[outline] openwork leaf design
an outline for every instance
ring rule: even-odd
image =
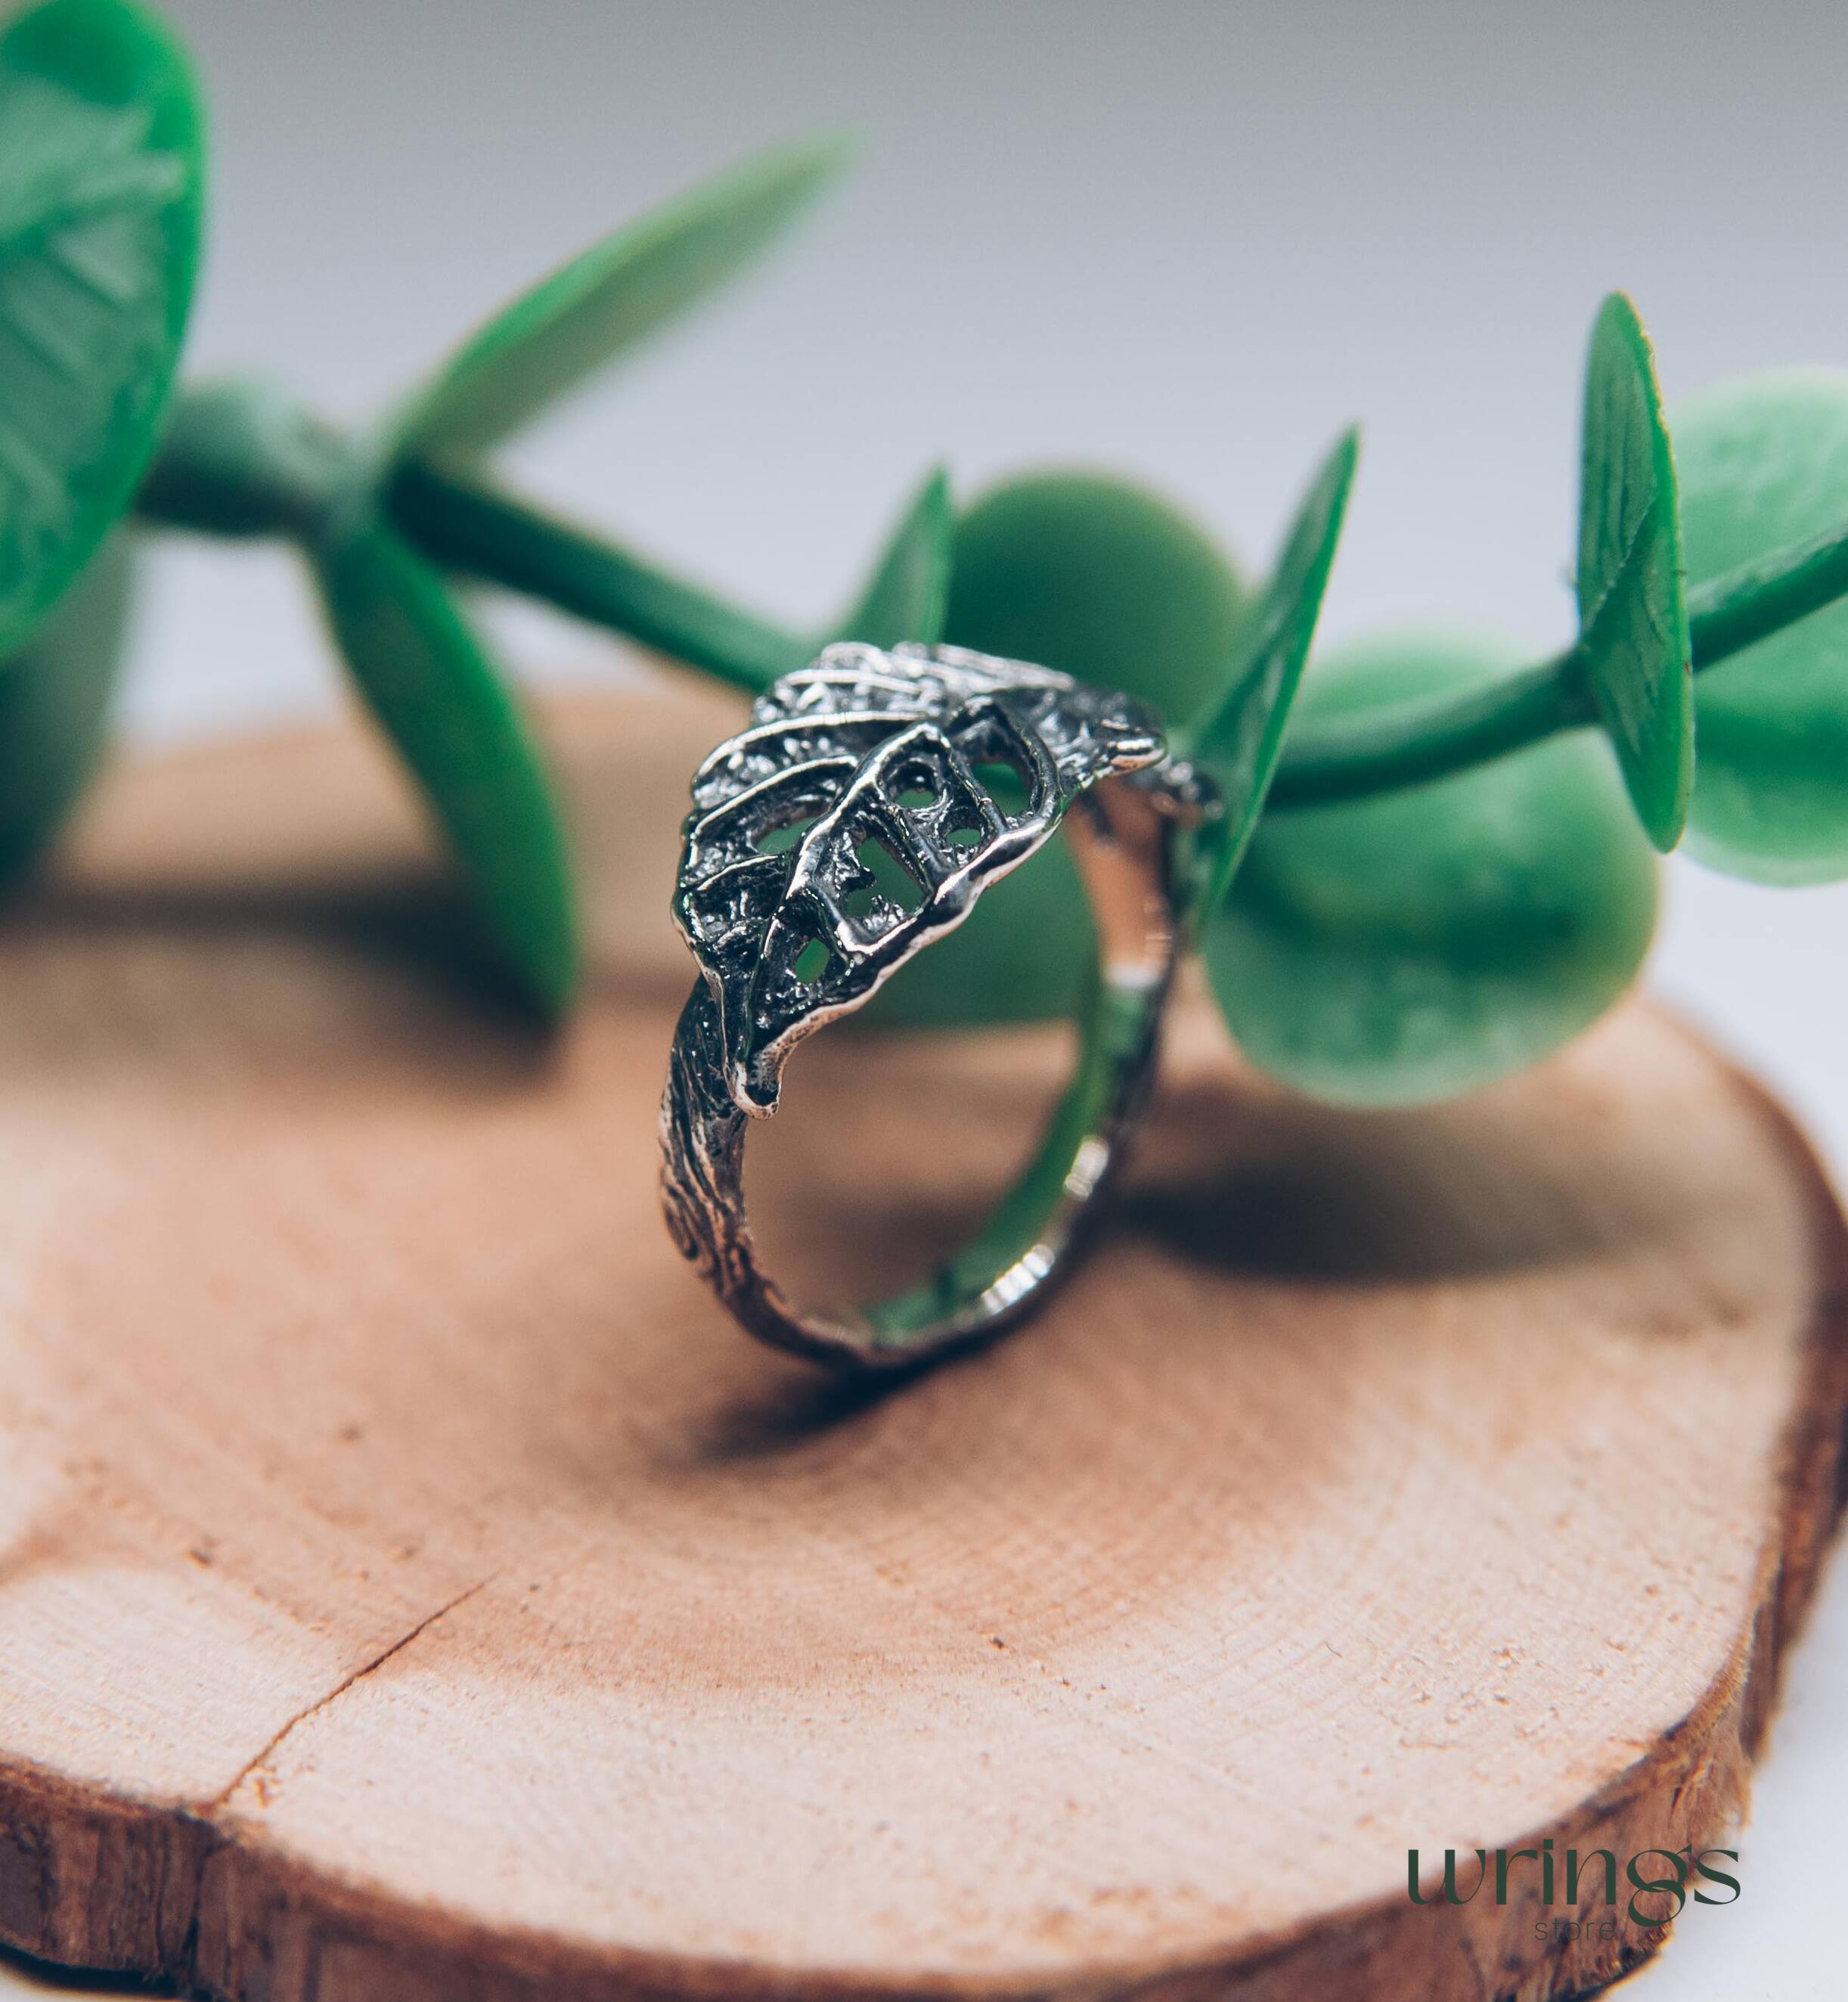
[[[966,916],[984,885],[1018,865],[1050,837],[1073,798],[1103,777],[1153,767],[1164,754],[1163,734],[1151,714],[1131,698],[1096,691],[1048,670],[954,649],[839,644],[775,685],[753,707],[751,727],[720,748],[696,774],[675,914],[717,1003],[729,1089],[741,1110],[761,1112],[775,1104],[782,1063],[800,1038],[863,1002],[911,953]]]

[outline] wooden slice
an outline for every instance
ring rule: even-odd
[[[1641,1849],[1724,1840],[1832,1512],[1848,1376],[1841,1226],[1809,1155],[1766,1100],[1659,1014],[1630,1008],[1543,1072],[1454,1108],[1359,1118],[1301,1107],[1240,1074],[1205,1007],[1189,999],[1135,1175],[1097,1257],[1044,1317],[992,1352],[879,1396],[840,1389],[742,1338],[680,1264],[654,1207],[656,1094],[689,968],[663,917],[686,773],[734,715],[720,703],[631,696],[553,712],[588,848],[600,952],[584,1018],[549,1047],[474,987],[400,786],[367,739],[333,731],[143,763],[112,780],[69,860],[0,939],[0,1936],[51,1961],[161,1973],[242,2002],[580,2002],[594,1998],[980,1997],[1471,2002],[1578,1993],[1651,1944],[1630,1920],[1561,1941],[1525,1862],[1505,1903],[1412,1903],[1407,1849],[1435,1872],[1445,1845]],[[919,1261],[978,1215],[1056,1083],[1065,1039],[1037,1032],[882,1042],[835,1031],[805,1052],[753,1179],[789,1270],[856,1283]]]

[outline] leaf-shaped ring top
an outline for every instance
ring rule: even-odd
[[[1090,1208],[1152,1065],[1156,1029],[1176,951],[1176,832],[1211,811],[1210,787],[1167,754],[1160,724],[1140,703],[1037,667],[951,648],[839,644],[774,685],[755,705],[750,727],[720,746],[696,772],[673,912],[703,976],[681,1019],[663,1112],[665,1201],[675,1237],[748,1327],[778,1344],[834,1361],[907,1362],[1014,1319],[1059,1264],[1080,1215]],[[862,1005],[897,967],[966,916],[983,888],[1042,846],[1079,801],[1070,826],[1098,918],[1104,960],[1080,1069],[1034,1167],[976,1247],[920,1292],[844,1318],[797,1316],[758,1269],[742,1213],[741,1153],[744,1121],[774,1110],[786,1057],[803,1036]]]

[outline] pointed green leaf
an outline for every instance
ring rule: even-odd
[[[933,644],[943,637],[951,574],[956,527],[947,473],[940,467],[928,476],[905,511],[863,595],[824,638],[828,640],[856,640],[887,648],[909,640]]]
[[[596,243],[546,277],[482,326],[405,407],[390,427],[397,451],[438,456],[476,455],[498,443],[600,368],[694,306],[765,249],[842,166],[846,148],[838,137],[826,137],[783,148],[752,158]]]
[[[9,881],[37,860],[58,831],[95,768],[103,744],[110,698],[118,682],[133,590],[133,544],[124,532],[107,540],[22,650],[0,664],[0,881]]]
[[[1448,1097],[1482,1086],[1540,1059],[1588,1026],[1630,985],[1648,949],[1655,918],[1657,868],[1605,741],[1581,731],[1444,780],[1364,801],[1267,814],[1204,939],[1208,975],[1233,1034],[1256,1066],[1311,1097],[1351,1106],[1401,1104]],[[1297,709],[1304,727],[1489,683],[1516,665],[1525,650],[1465,635],[1388,635],[1320,660],[1306,678]]]
[[[1169,504],[1126,482],[1092,474],[1051,473],[1023,477],[992,490],[964,513],[957,527],[945,637],[954,644],[1055,668],[1099,685],[1118,686],[1151,702],[1172,721],[1191,713],[1220,682],[1236,644],[1245,597],[1232,566],[1203,532]],[[1081,1004],[1097,947],[1088,900],[1065,843],[1052,843],[988,891],[964,925],[901,971],[866,1011],[870,1020],[936,1026],[1047,1019],[1070,1014]]]
[[[1585,376],[1581,446],[1582,471],[1576,584],[1581,630],[1578,656],[1613,744],[1635,809],[1653,844],[1667,852],[1682,838],[1693,779],[1693,693],[1675,468],[1648,340],[1629,298],[1615,292],[1605,299],[1593,330]]]
[[[486,931],[528,997],[549,1015],[563,1013],[575,992],[579,955],[570,860],[554,791],[513,696],[432,568],[373,516],[350,524],[314,558],[330,626],[357,685],[417,782],[466,875]]]
[[[1703,864],[1755,881],[1783,885],[1815,884],[1848,878],[1848,600],[1829,605],[1760,640],[1696,678],[1700,752],[1691,814],[1689,851]],[[1715,386],[1678,408],[1675,426],[1689,573],[1698,585],[1848,524],[1848,371],[1807,369],[1763,373]]]
[[[1358,432],[1349,430],[1322,464],[1292,525],[1275,570],[1250,612],[1226,682],[1183,746],[1219,788],[1224,811],[1208,833],[1201,909],[1210,910],[1223,897],[1256,828],[1283,745],[1285,731],[1313,638],[1340,536],[1358,459]]]
[[[0,658],[16,650],[126,509],[152,452],[192,297],[201,227],[202,138],[197,87],[185,58],[157,19],[122,0],[54,0],[16,19],[0,38]]]

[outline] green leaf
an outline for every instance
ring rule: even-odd
[[[1325,593],[1358,462],[1358,434],[1350,429],[1323,462],[1291,526],[1277,567],[1247,619],[1229,675],[1184,747],[1219,786],[1225,811],[1211,830],[1201,909],[1210,909],[1223,897],[1257,825],[1282,748],[1284,735]]]
[[[1698,675],[1695,685],[1701,752],[1691,812],[1689,850],[1699,861],[1733,875],[1775,885],[1812,884],[1848,878],[1848,600],[1820,609]],[[1698,584],[1848,523],[1848,372],[1817,369],[1763,373],[1721,385],[1690,399],[1675,413],[1685,540],[1689,577]]]
[[[199,257],[203,178],[200,112],[193,75],[178,47],[155,18],[120,0],[54,0],[18,18],[0,37],[0,658],[16,650],[126,509],[151,455],[180,346]]]
[[[529,999],[549,1016],[563,1013],[573,997],[579,971],[579,948],[569,854],[553,788],[513,696],[434,570],[391,530],[368,514],[355,521],[314,555],[330,625],[361,692],[393,741],[461,863],[493,943]]]
[[[1439,1099],[1480,1087],[1543,1058],[1588,1025],[1630,985],[1646,953],[1656,913],[1656,869],[1605,741],[1581,731],[1444,780],[1365,801],[1267,815],[1252,840],[1243,867],[1205,934],[1208,974],[1232,1031],[1255,1065],[1305,1093],[1337,1104],[1382,1106]],[[1517,664],[1522,650],[1465,636],[1412,633],[1381,637],[1320,661],[1306,678],[1298,710],[1306,725],[1487,682]]]
[[[96,767],[103,743],[110,698],[117,683],[132,597],[134,546],[125,532],[108,539],[24,647],[0,664],[0,881],[9,882],[36,861],[54,835]]]
[[[1675,467],[1648,340],[1629,298],[1616,292],[1605,299],[1593,330],[1585,376],[1581,447],[1582,471],[1576,586],[1581,633],[1577,652],[1639,818],[1654,846],[1665,852],[1678,844],[1686,823],[1694,773],[1693,692],[1687,615],[1684,598]]]
[[[1123,688],[1150,701],[1172,720],[1188,714],[1221,682],[1239,637],[1244,595],[1232,567],[1204,533],[1166,503],[1126,483],[1090,474],[1044,473],[996,487],[967,511],[957,526],[945,636],[952,643],[1058,668],[1097,685]],[[964,924],[901,970],[864,1012],[867,1022],[935,1027],[1043,1020],[1072,1014],[1083,1003],[1097,947],[1087,896],[1065,843],[1054,842],[988,891]]]
[[[845,142],[831,135],[775,150],[751,159],[587,249],[507,307],[478,330],[401,411],[391,427],[396,451],[449,456],[479,454],[500,441],[598,369],[692,308],[764,249],[845,163]]]
[[[1149,701],[1170,724],[1184,721],[1219,689],[1240,636],[1247,599],[1237,574],[1212,539],[1169,503],[1128,483],[1098,475],[1056,472],[1020,478],[992,490],[966,511],[957,528],[947,632],[956,644],[1056,668],[1097,686],[1118,689]]]
[[[947,473],[939,467],[926,477],[902,516],[863,595],[821,640],[857,640],[887,649],[908,640],[934,644],[943,633],[957,530]]]

